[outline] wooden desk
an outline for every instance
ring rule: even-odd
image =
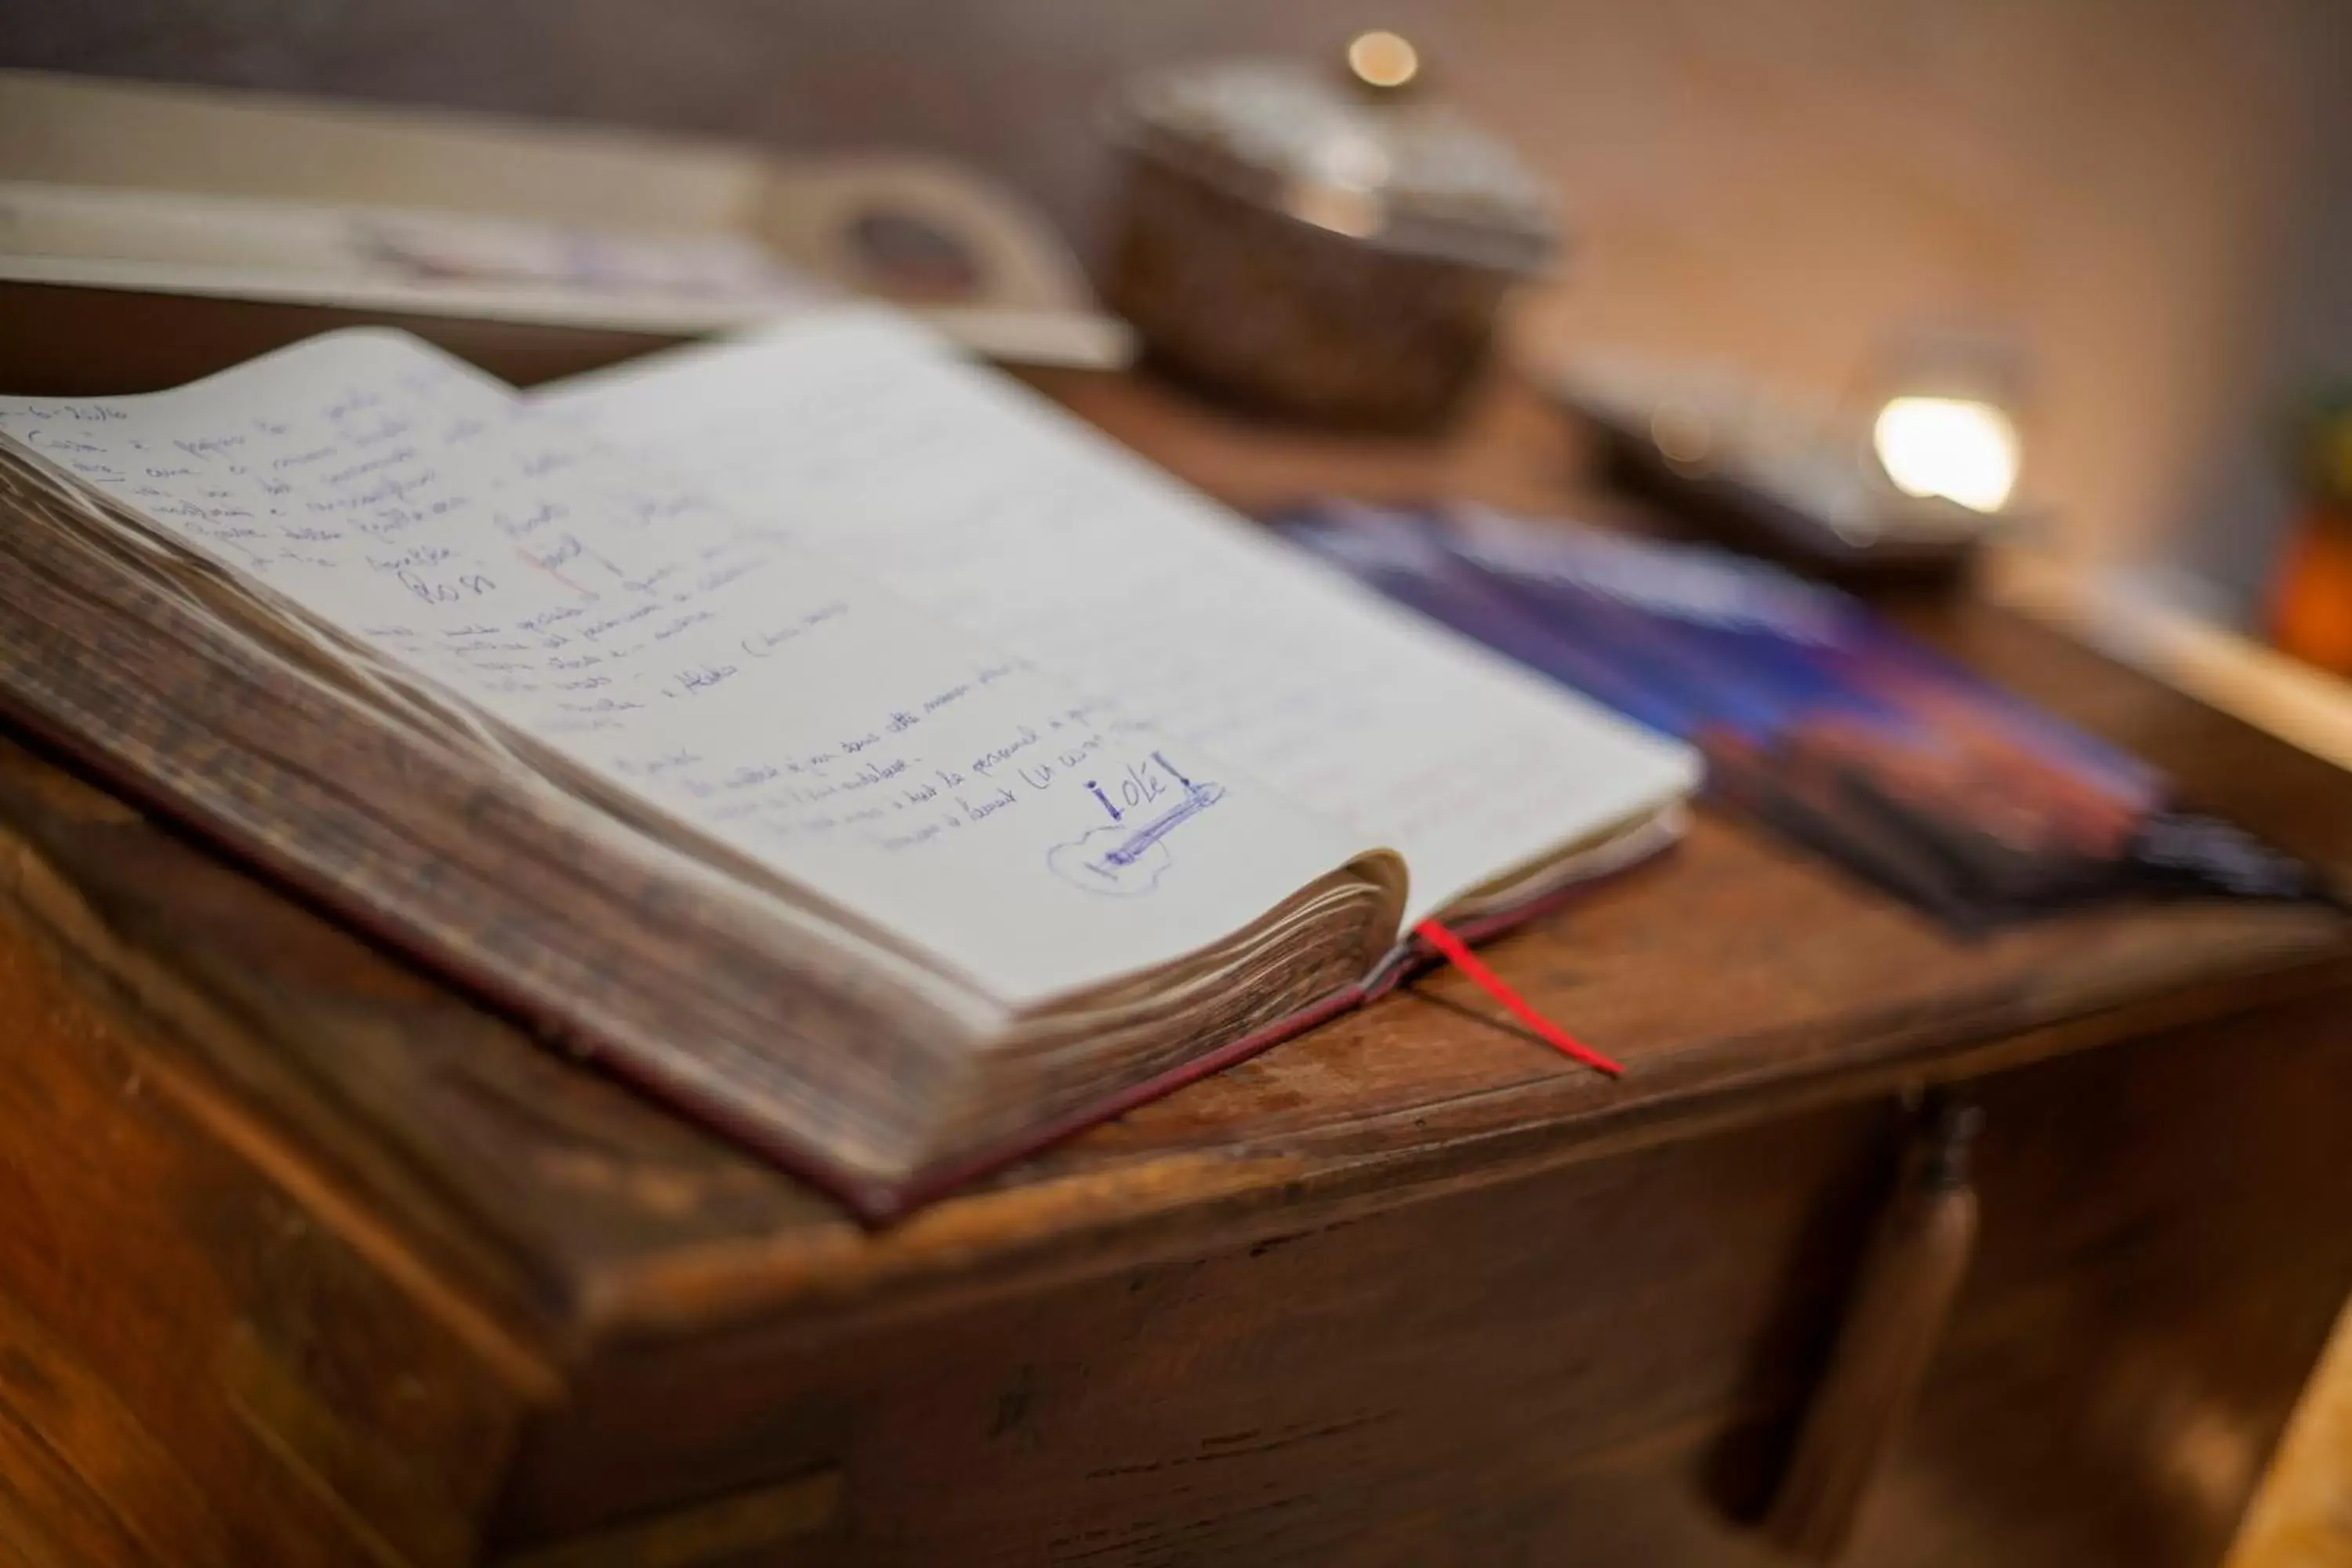
[[[0,743],[0,1559],[44,1564],[1678,1564],[1765,1561],[1734,1519],[1759,1498],[1814,1375],[1889,1171],[1905,1086],[1964,1079],[1984,1107],[1982,1246],[1919,1412],[1868,1509],[1852,1561],[1874,1564],[2203,1564],[2216,1559],[2352,1276],[2352,941],[2314,911],[2212,906],[2107,911],[1964,945],[1774,841],[1710,818],[1672,858],[1492,949],[1496,967],[1632,1068],[1621,1083],[1570,1069],[1507,1028],[1449,975],[1142,1110],[882,1236],[866,1235],[798,1186],[611,1086],[19,747]],[[2032,697],[2173,769],[2199,795],[2299,850],[2352,868],[2352,780],[2008,616],[1965,605],[1909,612],[1919,629]],[[1454,441],[1424,447],[1295,440],[1234,428],[1135,383],[1057,378],[1051,390],[1180,470],[1245,503],[1319,489],[1559,505],[1573,495],[1574,443],[1525,393],[1500,392]]]

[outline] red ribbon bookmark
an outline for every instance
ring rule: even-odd
[[[1623,1069],[1619,1063],[1588,1047],[1543,1016],[1482,962],[1458,936],[1433,918],[1419,922],[1414,931],[1459,971],[1500,1004],[1548,1044],[1574,1059],[1611,1077],[1622,1076]]]

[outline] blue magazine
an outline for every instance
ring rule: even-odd
[[[2194,890],[2283,899],[2325,896],[2312,871],[2216,819],[2175,809],[2167,781],[2148,765],[2001,690],[1881,621],[1858,600],[1765,564],[1709,548],[1648,542],[1609,531],[1465,507],[1395,509],[1326,500],[1277,516],[1274,525],[1294,542],[1391,597],[1706,753],[1713,801],[1766,824],[1964,931],[2122,892]]]

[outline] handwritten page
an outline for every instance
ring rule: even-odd
[[[878,310],[806,318],[745,342],[685,351],[550,389],[540,399],[619,441],[666,453],[726,498],[791,516],[793,531],[896,590],[1038,660],[1112,709],[1120,732],[1160,734],[1223,756],[1308,805],[1403,852],[1412,875],[1414,920],[1478,886],[1686,794],[1697,776],[1693,756],[1361,590],[1259,531],[1004,378],[964,364],[922,330]]]
[[[0,432],[51,465],[128,504],[185,543],[437,681],[583,767],[925,952],[1009,1008],[1173,959],[1232,932],[1371,846],[1177,740],[1118,733],[1097,703],[798,543],[778,502],[724,509],[412,339],[380,331],[323,337],[171,394],[103,401],[0,399]]]

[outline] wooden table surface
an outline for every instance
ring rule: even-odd
[[[1699,1136],[1714,1136],[2309,996],[2324,1013],[2352,980],[2345,924],[2315,910],[2184,903],[2074,915],[1968,942],[1759,831],[1706,814],[1680,849],[1490,949],[1491,963],[1542,1008],[1629,1066],[1617,1082],[1574,1069],[1502,1023],[1475,990],[1448,973],[1085,1135],[879,1235],[729,1144],[637,1099],[14,742],[0,741],[0,1475],[5,1475],[9,1348],[89,1373],[88,1397],[21,1395],[19,1405],[173,1450],[194,1489],[151,1483],[140,1519],[181,1521],[195,1542],[243,1540],[203,1499],[202,1418],[175,1404],[167,1373],[98,1384],[174,1334],[176,1275],[187,1274],[187,1321],[220,1314],[233,1343],[254,1321],[219,1279],[305,1279],[300,1342],[229,1358],[247,1404],[276,1388],[290,1405],[270,1429],[316,1431],[339,1501],[280,1496],[289,1515],[430,1511],[373,1494],[369,1450],[413,1429],[476,1434],[435,1474],[454,1521],[379,1531],[385,1561],[464,1561],[521,1423],[546,1422],[586,1384],[695,1363],[719,1342],[822,1343],[843,1329],[928,1321],[1172,1260],[1279,1244],[1367,1215]],[[1308,492],[1463,497],[1552,510],[1580,505],[1577,438],[1528,392],[1506,379],[1442,442],[1306,438],[1244,427],[1129,377],[1039,375],[1051,394],[1200,485],[1247,507]],[[1914,627],[2003,683],[2174,773],[2190,795],[2341,871],[2352,871],[2352,780],[2008,614],[1966,601],[1898,607]],[[430,1329],[318,1317],[352,1268],[384,1282]],[[250,1210],[333,1235],[335,1263],[298,1263],[286,1236],[226,1222]],[[78,1307],[122,1279],[143,1280],[128,1306]],[[466,1389],[398,1368],[472,1367]]]

